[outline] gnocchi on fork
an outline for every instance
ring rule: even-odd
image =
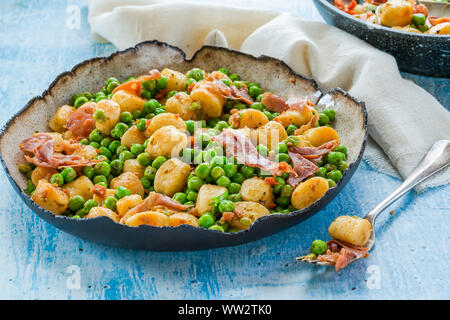
[[[329,234],[333,239],[326,243],[321,240],[317,240],[313,241],[310,254],[297,258],[299,260],[309,263],[328,266],[334,266],[336,271],[338,271],[354,261],[363,257],[368,258],[368,253],[373,247],[375,243],[375,234],[373,226],[378,215],[386,208],[418,184],[443,169],[450,164],[450,140],[440,140],[434,144],[426,155],[412,172],[408,178],[388,197],[363,218],[346,216],[341,216],[335,219],[329,228]]]

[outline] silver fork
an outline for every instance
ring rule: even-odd
[[[440,140],[435,143],[413,171],[403,183],[389,196],[363,218],[366,219],[372,224],[372,232],[368,242],[363,246],[371,250],[375,243],[375,237],[374,224],[379,214],[390,205],[418,184],[443,169],[450,164],[450,140]],[[332,266],[332,264],[328,262],[319,261],[316,259],[312,259],[306,256],[296,258],[299,260],[309,263],[321,265]],[[353,259],[351,262],[357,261],[359,259]]]

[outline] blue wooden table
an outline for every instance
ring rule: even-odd
[[[339,214],[365,214],[400,184],[400,180],[381,174],[362,162],[351,181],[326,209],[307,221],[288,230],[253,243],[229,248],[197,252],[161,253],[117,249],[84,241],[62,232],[36,217],[19,199],[7,181],[4,172],[0,173],[0,299],[196,299],[243,299],[379,299],[412,298],[416,299],[449,298],[450,214],[450,187],[435,188],[419,195],[410,193],[392,207],[394,214],[385,213],[377,225],[377,245],[369,260],[360,261],[339,273],[323,267],[313,267],[295,261],[295,257],[307,251],[309,245],[316,237],[326,239],[328,225]],[[108,55],[116,49],[111,45],[90,42],[86,1],[5,0],[0,2],[0,121],[1,125],[32,97],[41,93],[56,76],[86,58]],[[450,108],[450,79],[436,79],[404,74],[438,98],[445,107]],[[247,1],[248,6],[259,6],[262,2],[269,7],[287,10],[307,19],[322,20],[309,0],[300,0],[274,5],[272,1]],[[81,11],[80,27],[67,22],[73,4]]]

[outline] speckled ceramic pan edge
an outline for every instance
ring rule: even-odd
[[[326,22],[347,32],[367,42],[373,46],[394,56],[401,71],[437,77],[450,77],[450,35],[434,35],[414,33],[402,31],[378,25],[369,24],[346,13],[338,9],[332,4],[333,0],[313,0],[316,7]]]
[[[339,88],[333,90],[323,96],[313,80],[296,73],[281,61],[268,57],[255,57],[229,49],[214,47],[203,47],[188,61],[181,49],[156,41],[148,41],[126,50],[117,52],[106,58],[96,58],[85,61],[75,66],[72,71],[61,74],[41,96],[34,98],[5,124],[0,133],[0,160],[10,182],[15,190],[27,205],[40,217],[61,230],[87,240],[118,247],[163,251],[199,250],[236,245],[256,240],[290,227],[310,217],[330,202],[349,180],[358,166],[364,150],[367,137],[367,116],[364,103],[358,101]],[[19,142],[35,132],[48,130],[48,121],[59,106],[67,103],[72,95],[87,90],[91,91],[98,90],[107,77],[114,76],[123,79],[129,76],[145,73],[152,68],[160,69],[167,67],[182,71],[187,71],[194,66],[211,71],[223,66],[241,75],[245,79],[261,83],[262,87],[286,97],[291,93],[308,96],[312,101],[317,102],[319,109],[331,106],[339,113],[335,125],[342,143],[347,145],[349,150],[349,166],[337,186],[331,189],[318,201],[308,208],[288,214],[272,215],[260,218],[247,230],[231,234],[184,225],[176,227],[165,227],[161,228],[149,226],[131,227],[119,224],[105,217],[79,220],[55,215],[34,203],[22,190],[26,181],[17,169],[17,164],[24,162],[23,156],[18,147]]]

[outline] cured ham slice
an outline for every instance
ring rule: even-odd
[[[276,112],[280,113],[289,109],[290,108],[288,103],[282,98],[281,97],[271,93],[264,93],[262,97],[261,103],[268,109],[274,112]]]
[[[365,258],[369,258],[368,248],[354,246],[337,240],[329,240],[327,243],[327,252],[324,254],[317,257],[318,261],[328,262],[334,264],[336,272],[344,268],[354,259]]]
[[[241,89],[238,88],[234,85],[229,86],[219,79],[214,76],[216,75],[210,75],[206,80],[201,82],[204,87],[208,90],[215,94],[220,95],[225,99],[236,100],[240,101],[249,105],[253,104],[253,100],[248,93],[246,87]],[[191,84],[190,88],[187,90],[190,92],[195,88],[195,84]]]
[[[137,206],[127,211],[127,213],[121,218],[120,223],[125,223],[128,218],[138,213],[148,211],[152,209],[157,206],[163,206],[169,209],[180,211],[186,211],[191,207],[182,204],[179,202],[163,194],[154,192],[150,192],[143,202]]]
[[[287,183],[292,186],[295,187],[302,181],[306,178],[312,175],[320,169],[315,165],[315,164],[298,153],[293,152],[289,149],[288,153],[294,165],[294,173],[289,176],[287,180]]]
[[[95,129],[95,122],[93,118],[93,114],[95,110],[96,105],[94,102],[90,102],[83,105],[70,115],[65,124],[65,128],[72,132],[76,137],[87,138],[91,132]]]
[[[19,148],[26,153],[25,158],[28,162],[35,164],[36,166],[57,169],[67,167],[79,167],[93,165],[101,161],[99,160],[88,160],[81,156],[75,155],[68,155],[55,151],[64,151],[57,147],[56,140],[51,134],[41,133],[34,135],[30,138],[24,140],[19,144]],[[73,152],[79,144],[75,143],[70,144],[65,141],[62,145],[64,149],[68,150],[69,149]]]
[[[113,89],[112,93],[115,93],[122,90],[135,95],[140,96],[141,96],[142,90],[142,81],[155,80],[163,77],[162,76],[158,69],[153,69],[149,71],[149,75],[144,75],[121,84],[115,88]]]
[[[318,147],[292,147],[288,150],[293,153],[297,153],[301,155],[305,158],[310,160],[313,159],[320,159],[320,158],[334,149],[338,146],[338,142],[335,140],[328,142]]]
[[[228,129],[216,136],[211,138],[212,140],[221,144],[226,148],[227,156],[233,156],[237,159],[238,163],[241,163],[251,167],[257,167],[266,171],[268,171],[273,175],[278,176],[286,172],[294,172],[290,165],[285,162],[278,163],[270,160],[260,155],[250,140],[243,134],[236,130]]]

